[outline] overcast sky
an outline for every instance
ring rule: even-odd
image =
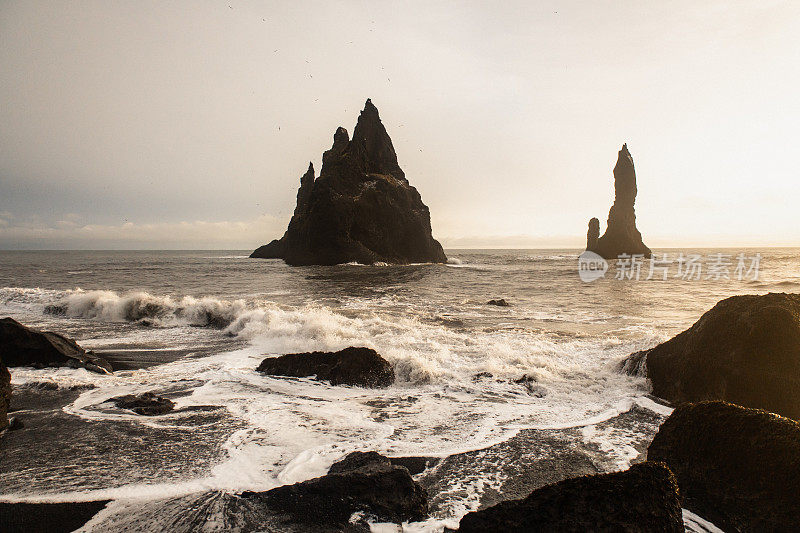
[[[590,216],[605,222],[613,197],[613,169],[621,143],[627,142],[636,164],[639,192],[636,206],[639,226],[649,246],[730,245],[800,245],[798,151],[800,140],[800,1],[775,1],[395,2],[252,2],[38,1],[0,2],[0,248],[253,248],[281,235],[292,212],[300,177],[311,160],[317,169],[338,125],[351,131],[366,98],[372,98],[395,145],[400,164],[431,210],[434,235],[447,246],[582,247]]]

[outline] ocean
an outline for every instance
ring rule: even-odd
[[[353,450],[374,450],[390,456],[440,457],[442,462],[416,476],[429,492],[432,514],[427,522],[405,526],[407,531],[440,531],[474,508],[572,475],[625,469],[640,456],[670,409],[649,396],[645,379],[620,373],[620,363],[629,353],[654,346],[688,327],[719,300],[734,295],[800,290],[800,249],[655,250],[656,255],[698,254],[705,268],[695,280],[677,277],[677,264],[649,279],[645,260],[639,279],[616,279],[613,265],[604,278],[585,283],[578,275],[578,250],[447,250],[450,264],[290,267],[278,260],[248,260],[246,251],[0,251],[0,316],[10,316],[28,326],[62,333],[100,354],[108,354],[122,369],[109,376],[78,369],[11,369],[16,411],[27,429],[7,434],[0,449],[0,501],[61,501],[116,500],[84,527],[88,531],[230,530],[229,496],[244,490],[263,490],[323,475],[332,463]],[[254,371],[263,358],[277,354],[340,349],[350,346],[371,346],[394,366],[397,382],[386,390],[336,386],[305,379],[268,377]],[[114,396],[151,391],[175,400],[175,413],[143,418],[105,402]],[[733,261],[717,280],[710,265],[719,253]],[[714,530],[699,517],[686,513],[687,531]],[[750,275],[736,276],[737,254],[745,254]],[[506,298],[509,308],[486,305],[494,298]],[[396,531],[388,525],[374,525],[375,531]],[[757,279],[751,267],[759,255]]]

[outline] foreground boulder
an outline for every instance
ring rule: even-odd
[[[352,385],[364,387],[386,387],[392,384],[395,378],[393,370],[390,364],[372,349],[360,347],[350,347],[337,352],[315,352],[283,355],[278,357],[264,359],[256,371],[277,376],[304,377],[314,376],[317,380],[328,381],[333,385]]]
[[[760,408],[795,419],[800,418],[800,295],[771,293],[763,296],[754,295],[736,296],[720,301],[690,328],[668,341],[648,350],[632,354],[623,366],[627,372],[645,374],[653,384],[653,394],[676,404],[708,400],[722,400],[748,407]]]
[[[653,531],[683,533],[682,513],[675,479],[667,467],[659,463],[646,462],[632,466],[628,471],[568,479],[536,490],[524,499],[503,502],[483,510],[469,513],[461,519],[459,533],[482,533],[491,531],[562,532],[606,531],[649,532]]]
[[[11,376],[7,368],[3,363],[2,358],[0,358],[0,432],[9,426],[8,413],[11,396]]]
[[[87,352],[73,340],[56,333],[39,331],[27,327],[9,317],[0,319],[0,358],[8,367],[31,366],[39,368],[66,366],[85,368],[92,371],[102,373],[112,372],[112,367],[107,361],[93,354]]]
[[[379,262],[398,263],[447,262],[441,245],[432,237],[429,211],[415,188],[410,185],[399,165],[393,145],[379,117],[377,108],[368,99],[360,115],[351,140],[344,128],[337,128],[332,148],[323,153],[321,174],[315,180],[313,164],[303,176],[293,216],[283,237],[259,248],[250,255],[255,258],[279,258],[291,265],[329,265],[353,262],[368,264]]]
[[[679,406],[662,425],[648,449],[648,460],[665,462],[676,476],[685,507],[709,520],[724,531],[756,532],[767,531],[800,531],[800,425],[796,422],[762,410],[744,408],[722,402],[703,402]]]
[[[0,502],[0,529],[5,533],[66,533],[74,531],[80,528],[108,504],[109,500],[104,501],[76,502],[52,503],[12,503]]]
[[[595,218],[590,219],[587,235],[587,250],[594,252],[606,259],[615,259],[621,254],[641,254],[646,257],[651,257],[651,251],[643,242],[641,234],[636,227],[636,221],[634,205],[637,192],[636,175],[633,161],[625,143],[618,154],[618,159],[613,171],[615,190],[615,199],[609,213],[606,232],[600,237],[599,219]]]
[[[327,475],[300,483],[280,487],[261,493],[245,492],[240,497],[262,504],[274,512],[285,516],[287,521],[326,525],[346,525],[355,512],[378,521],[399,523],[405,521],[419,521],[427,516],[427,496],[424,489],[415,482],[405,467],[393,465],[389,459],[376,453],[355,452],[332,466]]]
[[[136,395],[125,395],[109,399],[116,407],[130,410],[140,415],[147,416],[154,416],[164,414],[173,410],[174,406],[174,402],[166,398],[160,397],[151,392],[147,392]]]

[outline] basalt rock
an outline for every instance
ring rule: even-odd
[[[405,521],[419,521],[426,517],[428,509],[426,491],[413,480],[406,467],[392,465],[390,460],[374,452],[355,452],[331,467],[327,475],[300,483],[279,487],[262,493],[248,492],[242,493],[241,497],[264,506],[273,512],[285,516],[287,521],[330,526],[334,524],[346,525],[354,513],[361,513],[378,521],[399,523]]]
[[[276,376],[305,377],[315,376],[317,380],[328,381],[333,385],[352,385],[364,387],[386,387],[392,384],[395,378],[393,370],[390,364],[372,349],[360,347],[350,347],[337,352],[315,352],[284,355],[263,360],[257,371]]]
[[[469,513],[461,519],[458,533],[482,533],[491,531],[562,532],[606,531],[647,532],[654,531],[684,533],[677,482],[667,467],[660,463],[645,462],[634,465],[627,471],[568,479],[533,491],[525,499],[506,501],[485,509]]]
[[[501,298],[502,299],[493,299],[487,302],[487,305],[490,305],[504,307],[509,307],[510,305],[506,300]]]
[[[648,460],[664,461],[676,475],[684,507],[702,516],[723,530],[733,532],[800,531],[800,438],[800,425],[795,421],[761,410],[745,408],[722,402],[703,402],[679,406],[662,425],[648,449]]]
[[[109,399],[119,408],[131,410],[137,414],[145,416],[154,416],[168,413],[174,409],[174,402],[166,398],[160,397],[151,392],[146,392],[136,395],[125,395]]]
[[[429,210],[414,187],[410,185],[398,163],[394,148],[373,104],[368,99],[350,140],[345,128],[337,128],[331,149],[323,153],[321,174],[315,179],[313,164],[302,177],[294,214],[283,237],[257,249],[250,256],[257,258],[279,258],[291,265],[329,265],[352,262],[368,264],[379,262],[398,263],[447,262],[441,246],[432,236]]]
[[[110,364],[104,359],[86,351],[73,340],[56,333],[39,331],[27,327],[9,317],[0,319],[0,358],[7,367],[32,366],[38,368],[68,366],[78,368],[83,368],[100,373],[107,373],[113,370]]]
[[[654,395],[676,404],[709,400],[722,400],[748,407],[764,409],[793,419],[800,419],[800,294],[771,293],[766,295],[747,295],[730,297],[718,303],[687,330],[651,349],[634,353],[625,361],[623,369],[632,374],[644,374],[651,380]]]
[[[9,426],[9,422],[7,414],[9,409],[9,405],[11,398],[11,376],[7,368],[3,363],[2,358],[0,358],[0,431]]]
[[[7,533],[67,533],[79,529],[108,504],[110,500],[102,501],[51,503],[12,503],[0,502],[0,530]]]
[[[641,254],[645,257],[651,257],[651,251],[643,242],[641,234],[636,227],[636,220],[634,206],[637,190],[636,178],[633,160],[625,143],[618,154],[618,159],[613,171],[615,186],[615,200],[609,212],[606,232],[599,237],[599,222],[595,217],[590,220],[587,235],[587,250],[597,253],[606,259],[615,259],[622,254]]]

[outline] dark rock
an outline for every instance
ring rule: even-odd
[[[664,461],[676,476],[685,507],[709,520],[724,531],[752,532],[773,531],[800,531],[800,425],[795,421],[761,410],[745,408],[721,402],[703,402],[679,406],[659,429],[648,450],[649,460]]]
[[[161,415],[172,411],[174,407],[174,403],[169,399],[157,396],[151,392],[146,392],[136,395],[125,395],[112,398],[108,401],[114,402],[115,406],[122,409],[127,409],[144,416],[152,416]]]
[[[599,221],[596,217],[592,217],[589,222],[587,234],[587,245],[586,249],[590,251],[596,250],[598,241],[600,234],[600,230]]]
[[[651,257],[651,250],[643,243],[641,234],[636,227],[636,220],[634,206],[637,190],[635,170],[633,161],[625,143],[618,154],[618,160],[614,168],[615,188],[615,200],[609,212],[606,231],[599,239],[599,221],[593,217],[589,222],[589,229],[587,235],[587,250],[597,253],[606,259],[615,259],[621,254],[641,254],[645,257]]]
[[[350,453],[339,461],[332,464],[328,471],[329,474],[336,474],[355,470],[372,465],[390,465],[392,464],[390,459],[374,451],[363,452],[361,451],[356,451]]]
[[[673,338],[651,349],[632,354],[625,362],[623,369],[629,373],[644,372],[652,383],[654,395],[676,404],[708,400],[722,400],[748,407],[760,408],[795,419],[800,419],[800,294],[772,294],[736,296],[720,301],[691,327]]]
[[[461,519],[459,533],[482,533],[490,531],[563,532],[604,531],[650,532],[654,531],[684,533],[681,509],[676,481],[667,467],[659,463],[645,462],[632,466],[628,471],[568,479],[536,490],[523,499],[502,502],[492,507],[467,514]]]
[[[241,495],[244,499],[257,501],[276,513],[284,514],[289,521],[328,525],[335,524],[347,524],[354,513],[361,512],[379,521],[400,522],[422,520],[427,514],[427,497],[425,491],[414,481],[406,468],[392,465],[388,459],[374,452],[355,452],[332,466],[327,475],[300,483],[276,488],[262,493],[246,492]]]
[[[11,417],[8,422],[8,429],[13,431],[14,430],[22,429],[24,428],[24,424],[20,418],[18,417]]]
[[[398,263],[447,262],[441,246],[432,236],[429,211],[416,189],[409,184],[398,164],[392,143],[373,104],[368,99],[359,118],[351,141],[345,128],[337,128],[332,148],[324,153],[321,174],[315,179],[312,164],[302,177],[294,214],[283,237],[257,249],[250,256],[258,258],[281,258],[291,265],[330,265],[351,262],[370,264],[377,262]]]
[[[264,359],[256,370],[270,375],[300,377],[316,376],[315,380],[328,381],[333,385],[353,385],[365,387],[386,387],[392,384],[395,378],[391,365],[372,349],[360,347],[350,347],[337,352],[315,352],[283,355],[278,357]]]
[[[2,357],[0,357],[0,431],[8,427],[9,423],[7,415],[11,398],[11,374],[3,363]]]
[[[109,500],[104,501],[52,503],[10,503],[0,502],[0,529],[5,533],[67,533],[79,529],[108,504]]]
[[[438,464],[441,460],[440,458],[436,457],[392,457],[390,460],[392,465],[405,467],[409,471],[411,475],[416,475],[421,473],[430,468],[432,468]]]
[[[488,300],[487,305],[492,305],[496,306],[507,307],[511,305],[504,299],[493,299],[489,301]]]
[[[27,327],[8,317],[0,320],[0,358],[8,367],[31,366],[38,368],[68,366],[84,368],[88,370],[100,373],[107,373],[113,370],[110,364],[102,358],[84,350],[73,340],[58,334],[50,332],[42,332]]]

